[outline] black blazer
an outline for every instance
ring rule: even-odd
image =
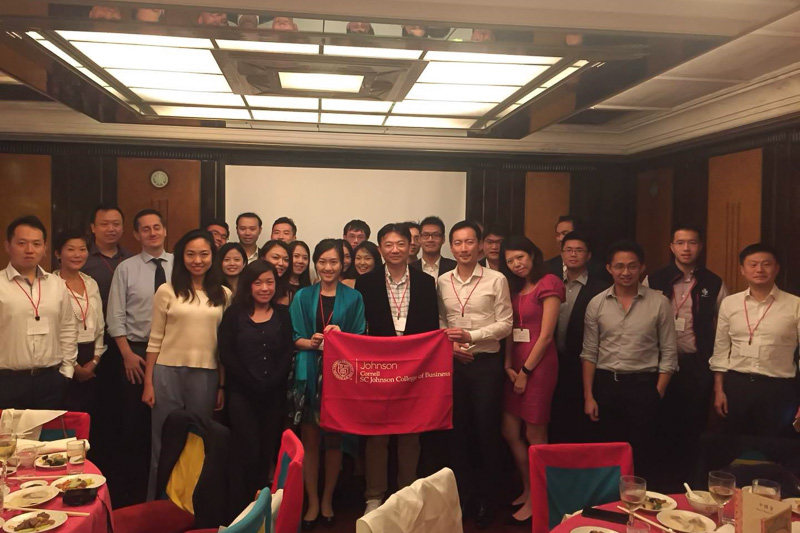
[[[445,273],[449,272],[455,269],[457,265],[457,261],[442,256],[440,258],[440,262],[438,275],[440,276]],[[418,271],[422,272],[422,259],[419,259],[409,264],[409,266],[414,269]]]
[[[565,352],[562,359],[569,364],[575,363],[580,366],[579,358],[583,348],[584,326],[585,313],[588,305],[592,298],[610,287],[610,283],[593,272],[589,270],[587,284],[581,288],[573,306],[568,322],[565,340]]]
[[[603,282],[608,284],[606,288],[612,284],[613,280],[611,276],[608,272],[603,262],[598,260],[593,256],[588,263],[588,271]],[[546,268],[553,274],[562,279],[564,275],[563,270],[563,261],[560,254],[544,262]]]
[[[386,266],[383,265],[357,279],[355,287],[361,294],[363,299],[368,332],[369,336],[396,336],[392,314],[392,310],[386,288]],[[437,293],[434,278],[418,269],[409,268],[410,287],[409,292],[409,310],[404,334],[409,335],[433,331],[439,329]]]

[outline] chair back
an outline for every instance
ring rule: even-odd
[[[63,415],[43,425],[40,437],[40,441],[51,441],[74,437],[80,440],[85,439],[89,440],[91,419],[89,413],[77,412],[68,412]]]
[[[233,523],[225,529],[225,533],[257,533],[264,532],[269,533],[270,529],[271,515],[271,499],[272,495],[268,487],[265,487],[260,493],[255,503],[248,513],[239,520]]]
[[[631,446],[627,443],[590,443],[586,444],[569,444],[535,445],[529,447],[529,460],[532,507],[532,533],[546,533],[559,524],[565,514],[572,513],[587,506],[594,506],[619,500],[619,477],[633,473],[633,456]]]
[[[277,465],[271,489],[273,493],[283,488],[282,502],[278,511],[275,526],[275,533],[296,533],[300,525],[304,495],[303,472],[304,450],[301,442],[291,430],[286,430],[282,436]]]

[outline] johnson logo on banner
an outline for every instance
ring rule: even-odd
[[[340,380],[345,381],[352,379],[355,373],[353,365],[349,361],[343,360],[338,360],[333,363],[332,368],[333,376]]]

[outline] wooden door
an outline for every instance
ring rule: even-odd
[[[559,216],[569,214],[570,190],[570,173],[542,172],[529,172],[526,176],[525,201],[525,235],[541,249],[546,260],[561,253],[555,238],[555,226]]]
[[[654,272],[671,262],[672,258],[669,246],[672,221],[673,205],[673,168],[668,167],[643,172],[637,175],[637,199],[636,240],[645,250],[646,272]]]

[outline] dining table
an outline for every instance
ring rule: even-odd
[[[97,498],[88,504],[77,506],[67,506],[63,504],[61,495],[43,504],[36,506],[35,509],[45,511],[49,510],[82,513],[88,513],[88,516],[69,516],[66,523],[52,531],[59,533],[113,533],[110,492],[104,483],[97,491]],[[7,483],[12,492],[18,490],[21,483],[42,478],[49,484],[55,480],[55,476],[67,476],[66,469],[43,469],[38,468],[34,470],[28,470],[7,476]],[[94,464],[87,460],[84,466],[84,474],[103,474]],[[0,516],[6,521],[25,512],[4,510]]]

